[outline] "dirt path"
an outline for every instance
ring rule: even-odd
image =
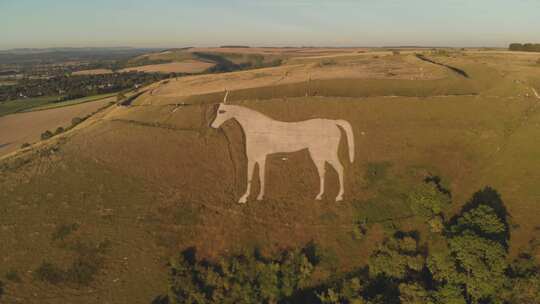
[[[535,88],[531,88],[533,92],[537,99],[540,99],[540,95],[539,94]]]

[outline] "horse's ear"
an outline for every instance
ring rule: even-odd
[[[224,104],[228,103],[227,102],[228,97],[229,93],[229,91],[227,90],[225,90],[225,95],[223,101]]]

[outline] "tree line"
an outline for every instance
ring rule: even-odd
[[[294,303],[353,304],[488,304],[537,303],[540,298],[540,266],[535,259],[534,252],[540,245],[537,241],[511,261],[508,250],[510,237],[507,211],[499,195],[493,188],[486,188],[476,193],[455,217],[445,219],[443,213],[450,203],[450,193],[434,181],[429,181],[410,194],[408,199],[415,214],[424,219],[430,228],[429,234],[423,237],[416,231],[396,231],[393,235],[389,235],[371,255],[366,266],[347,273],[336,274],[321,284],[314,286],[309,282],[325,257],[325,251],[313,241],[300,249],[285,250],[273,257],[263,256],[256,250],[242,254],[223,257],[217,261],[199,260],[193,247],[171,260],[169,267],[169,286],[168,293],[155,299],[153,303]]]
[[[509,50],[512,51],[517,51],[536,52],[540,52],[540,44],[527,43],[523,44],[519,43],[512,43],[511,45],[510,43]]]

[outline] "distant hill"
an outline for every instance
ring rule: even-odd
[[[111,60],[116,60],[125,59],[151,52],[161,51],[158,49],[146,49],[119,47],[113,48],[45,48],[41,49],[27,48],[5,50],[0,52],[0,64],[20,64],[42,62],[51,63],[69,61]]]

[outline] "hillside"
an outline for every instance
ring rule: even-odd
[[[148,303],[167,290],[167,262],[187,247],[196,247],[198,255],[215,260],[223,254],[258,248],[267,254],[315,241],[337,261],[316,274],[322,280],[339,270],[351,270],[363,265],[382,240],[397,230],[417,230],[425,237],[428,228],[423,219],[414,215],[406,201],[407,193],[426,178],[440,177],[443,186],[451,191],[453,204],[445,216],[450,218],[479,190],[489,185],[500,194],[510,214],[511,234],[510,252],[514,256],[539,234],[540,181],[540,96],[540,70],[533,55],[483,51],[441,53],[425,51],[425,56],[438,63],[466,72],[467,78],[444,66],[424,61],[413,55],[414,50],[398,53],[352,49],[245,49],[243,55],[230,55],[236,48],[172,50],[145,56],[146,61],[212,60],[200,54],[218,54],[232,63],[284,61],[280,66],[228,73],[182,77],[157,82],[139,91],[144,92],[127,107],[113,106],[99,112],[70,131],[0,159],[0,195],[0,274],[16,271],[21,282],[6,284],[4,297],[8,303]],[[258,202],[253,194],[246,206],[236,203],[246,187],[246,159],[241,128],[231,120],[218,130],[209,127],[216,114],[216,104],[223,100],[225,90],[230,90],[228,102],[258,111],[272,118],[288,122],[317,118],[342,119],[351,123],[356,143],[355,163],[347,162],[346,142],[342,139],[339,155],[345,167],[345,201],[333,202],[338,190],[336,172],[328,168],[327,191],[322,201],[313,200],[318,190],[318,174],[306,150],[268,158],[266,166],[266,198]],[[43,269],[54,280],[54,267],[73,270],[75,279],[55,283],[39,279]],[[353,237],[360,222],[370,226],[362,238]],[[255,194],[261,185],[254,178]]]

